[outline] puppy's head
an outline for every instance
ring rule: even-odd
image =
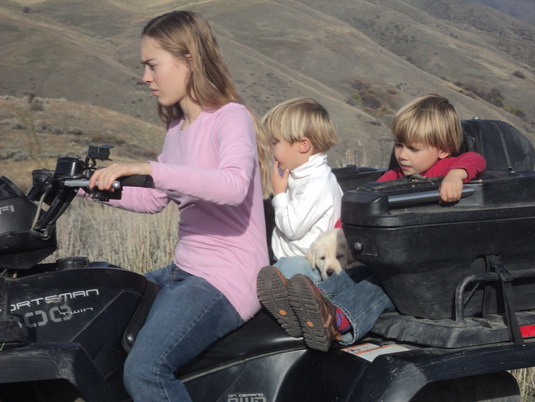
[[[321,235],[312,243],[305,256],[311,264],[313,268],[318,269],[323,280],[334,274],[339,274],[342,270],[346,269],[353,260],[342,229],[335,229]]]

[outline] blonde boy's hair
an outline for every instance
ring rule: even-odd
[[[430,94],[416,99],[401,108],[396,114],[392,123],[391,128],[396,142],[407,145],[412,144],[421,143],[426,146],[431,146],[454,155],[459,149],[462,143],[463,135],[460,120],[454,107],[446,98],[435,94]]]
[[[325,152],[338,143],[338,138],[332,121],[327,111],[323,106],[313,99],[309,98],[295,98],[281,103],[269,111],[262,119],[262,124],[265,129],[272,137],[281,138],[290,143],[293,143],[305,137],[311,141],[315,152]]]

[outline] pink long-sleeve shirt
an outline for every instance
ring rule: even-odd
[[[122,199],[109,201],[110,205],[133,211],[145,213],[155,213],[160,211],[170,202],[177,204],[180,212],[178,230],[179,238],[174,257],[175,264],[186,272],[205,279],[224,294],[244,320],[250,319],[260,308],[256,291],[256,279],[259,269],[269,263],[261,184],[258,161],[254,126],[250,113],[244,106],[234,103],[230,103],[215,111],[203,111],[186,130],[181,130],[182,120],[173,122],[167,132],[162,152],[156,161],[151,163],[155,189],[126,187]]]

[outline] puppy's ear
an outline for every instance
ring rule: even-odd
[[[313,242],[307,251],[305,255],[305,257],[310,263],[312,267],[312,271],[313,270],[317,269],[315,267],[315,242]]]
[[[348,245],[346,241],[347,253],[348,265],[356,261],[354,259],[351,251]]]
[[[335,229],[338,230],[337,237],[337,239],[338,243],[342,245],[346,252],[347,260],[348,265],[354,262],[356,260],[354,260],[350,249],[342,229]]]

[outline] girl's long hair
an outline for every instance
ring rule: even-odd
[[[237,91],[226,64],[221,56],[218,44],[208,22],[200,15],[191,11],[173,11],[154,18],[147,23],[142,32],[142,37],[149,37],[157,41],[160,46],[178,59],[190,66],[191,74],[186,87],[187,95],[204,110],[216,110],[230,102],[243,103]],[[264,197],[266,198],[270,195],[271,182],[269,177],[271,156],[264,151],[269,145],[261,131],[255,115],[251,113],[256,129],[257,146],[261,173]],[[183,111],[178,103],[171,106],[163,106],[158,103],[158,114],[168,127],[173,120],[183,117]]]
[[[191,74],[186,89],[188,96],[204,109],[215,110],[230,102],[242,103],[225,62],[221,56],[217,42],[207,21],[200,15],[190,11],[173,11],[154,18],[146,24],[142,32],[143,37],[149,37],[157,41],[161,47],[186,64],[190,66]],[[183,112],[178,104],[167,107],[158,105],[159,116],[168,126],[173,119],[183,117]]]

